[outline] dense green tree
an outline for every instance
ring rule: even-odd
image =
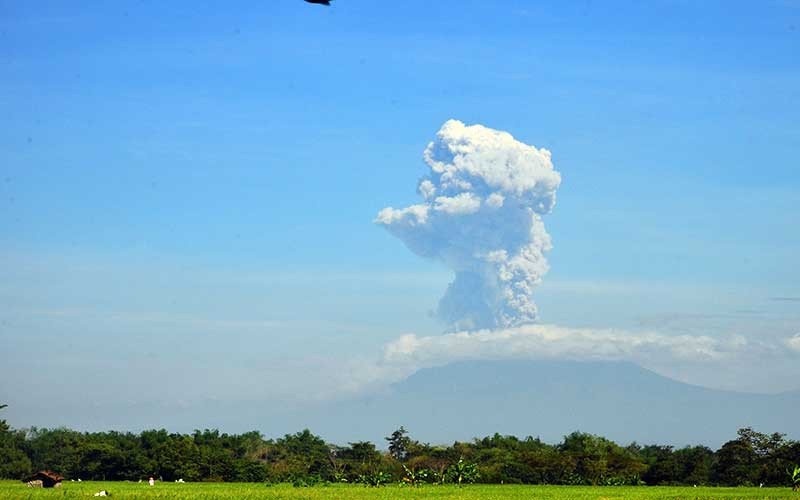
[[[24,432],[18,431],[13,431],[4,419],[0,421],[0,478],[6,478],[21,479],[31,473],[31,464],[30,460],[23,450],[24,442]],[[7,404],[2,404],[0,409],[6,408]]]
[[[137,480],[152,475],[167,481],[182,479],[189,481],[289,481],[298,485],[310,485],[326,481],[357,481],[375,485],[390,480],[415,485],[421,482],[478,481],[491,483],[623,485],[628,484],[659,484],[790,485],[790,478],[785,471],[800,462],[800,443],[788,440],[782,433],[763,434],[748,428],[741,429],[736,439],[726,443],[716,452],[702,445],[675,450],[669,446],[631,444],[624,448],[603,437],[577,432],[567,435],[561,443],[553,446],[531,436],[524,439],[499,434],[446,446],[434,446],[412,440],[402,426],[387,439],[389,451],[382,451],[369,441],[357,441],[345,446],[334,446],[306,430],[274,440],[266,440],[257,430],[235,436],[208,429],[187,434],[169,433],[165,430],[148,430],[138,434],[113,432],[81,433],[65,429],[46,429],[12,430],[4,420],[0,420],[0,477],[19,479],[38,469],[51,469],[73,479]]]
[[[62,428],[52,430],[31,428],[25,443],[25,451],[31,461],[33,470],[49,469],[71,478],[82,478],[80,466],[81,452],[85,445],[86,437],[78,432]]]
[[[567,483],[590,484],[594,485],[605,484],[629,484],[638,482],[639,476],[645,467],[627,450],[605,438],[585,433],[575,432],[564,438],[563,442],[557,447],[563,455],[561,481]]]
[[[302,476],[314,476],[322,479],[335,480],[330,459],[331,449],[321,438],[312,434],[310,430],[306,429],[295,434],[288,434],[267,448],[266,459],[269,465],[269,476],[271,480],[285,481]]]
[[[407,436],[408,432],[402,425],[400,428],[396,430],[389,436],[384,438],[388,443],[388,447],[390,455],[399,461],[404,461],[408,456],[411,439]]]
[[[754,466],[756,463],[756,454],[749,442],[741,439],[736,439],[725,443],[717,453],[717,460],[712,468],[711,477],[712,481],[717,484],[734,486],[749,485],[753,484],[758,475],[758,470]]]
[[[642,475],[642,480],[649,485],[665,485],[676,484],[679,476],[679,466],[675,458],[672,446],[665,446],[653,445],[642,448],[641,454],[646,460],[648,466],[646,470]]]
[[[678,475],[675,481],[679,484],[696,485],[702,485],[709,484],[710,480],[711,468],[714,462],[714,452],[710,449],[704,446],[696,446],[694,447],[686,447],[675,451],[674,455],[678,470]]]
[[[380,453],[376,448],[374,444],[368,441],[358,441],[360,442],[349,443],[349,447],[341,449],[340,456],[344,459],[356,463],[373,463],[380,460]]]
[[[432,446],[428,444],[420,445],[415,455],[408,460],[407,465],[415,470],[420,470],[425,469],[429,471],[428,476],[428,480],[435,483],[442,483],[445,479],[445,472],[450,465],[458,459],[458,452],[451,447],[437,446]]]

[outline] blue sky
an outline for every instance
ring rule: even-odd
[[[446,268],[416,256],[372,222],[380,208],[416,203],[415,182],[427,171],[420,154],[442,124],[451,118],[509,131],[522,142],[549,149],[563,179],[556,208],[545,220],[554,242],[550,272],[536,295],[543,321],[578,327],[621,327],[716,336],[742,335],[779,342],[800,331],[800,264],[798,145],[800,141],[800,4],[793,1],[739,2],[651,2],[407,1],[394,3],[338,0],[329,9],[296,0],[278,0],[261,5],[184,2],[89,3],[79,9],[61,2],[0,2],[0,340],[3,344],[0,396],[10,400],[16,384],[55,384],[68,394],[90,379],[98,392],[142,391],[161,380],[165,394],[180,393],[180,381],[165,383],[166,373],[205,378],[207,390],[186,393],[187,406],[204,397],[243,398],[238,380],[274,380],[263,396],[294,402],[293,388],[318,385],[310,367],[379,356],[383,345],[406,332],[435,336],[443,329],[429,314],[452,277]],[[767,392],[796,388],[796,358],[780,357],[709,366],[666,362],[651,369],[701,385]],[[60,425],[39,402],[11,400],[11,424]],[[60,350],[30,364],[21,356],[50,341]],[[117,375],[98,378],[111,365]]]

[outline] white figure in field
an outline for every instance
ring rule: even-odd
[[[155,481],[154,477],[150,476],[148,482],[150,486],[154,486],[155,482]]]

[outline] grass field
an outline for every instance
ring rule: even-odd
[[[134,499],[283,499],[290,500],[311,499],[315,500],[376,499],[447,499],[462,500],[539,499],[550,500],[573,499],[615,500],[634,499],[678,499],[701,500],[750,499],[791,499],[800,500],[800,494],[791,492],[791,488],[620,487],[577,487],[561,486],[475,485],[459,488],[451,486],[425,486],[417,488],[389,486],[379,488],[345,485],[324,486],[309,488],[296,488],[289,485],[266,486],[262,484],[244,483],[158,483],[153,488],[145,484],[125,482],[66,482],[61,489],[33,489],[20,482],[0,481],[0,499],[7,500],[50,498],[90,498],[97,492],[104,489],[110,492],[113,498]]]

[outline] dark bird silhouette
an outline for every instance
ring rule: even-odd
[[[314,4],[318,4],[328,6],[330,6],[330,0],[305,0],[306,2]]]

